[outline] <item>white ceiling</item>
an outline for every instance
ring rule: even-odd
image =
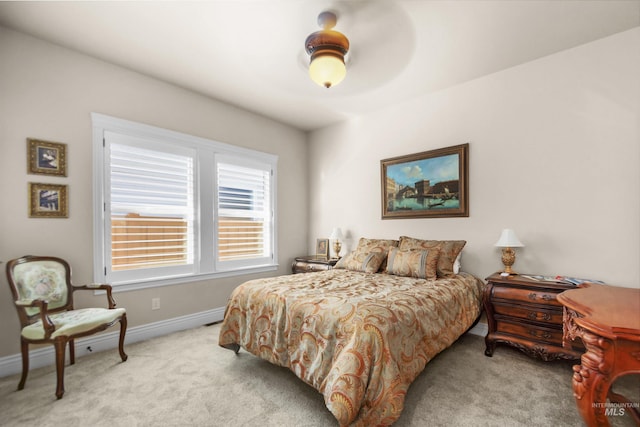
[[[30,34],[286,123],[303,130],[312,130],[429,92],[438,90],[607,36],[640,25],[640,1],[512,0],[484,1],[357,0],[349,1],[307,0],[218,0],[187,2],[0,2],[0,24]],[[347,63],[347,78],[339,85],[328,90],[312,83],[307,74],[304,41],[307,35],[318,30],[317,15],[326,8],[338,12],[337,29],[349,38],[351,47]]]

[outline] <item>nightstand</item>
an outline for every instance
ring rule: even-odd
[[[504,277],[498,272],[488,277],[484,297],[484,305],[488,323],[488,333],[485,339],[486,348],[485,355],[491,357],[495,349],[497,343],[508,344],[531,356],[547,361],[557,359],[571,360],[580,358],[584,350],[580,343],[574,343],[571,348],[563,348],[563,307],[556,297],[563,291],[577,288],[572,285],[531,279],[515,274]]]
[[[296,257],[292,265],[292,270],[293,274],[310,272],[323,271],[332,269],[334,265],[338,262],[338,259],[328,259],[324,257],[310,256],[304,256],[300,257]]]

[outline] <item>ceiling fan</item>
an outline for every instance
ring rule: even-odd
[[[373,1],[343,1],[333,2],[317,16],[317,22],[321,29],[308,35],[304,44],[309,74],[312,81],[325,88],[331,88],[341,83],[349,72],[348,85],[344,83],[338,92],[359,92],[387,82],[400,72],[408,62],[413,51],[414,34],[411,22],[403,7],[396,1],[377,0]]]
[[[312,80],[316,83],[327,88],[337,85],[343,80],[346,75],[345,56],[349,50],[349,41],[345,35],[333,29],[337,22],[337,17],[335,13],[331,11],[322,11],[318,17],[318,23],[322,30],[314,32],[308,36],[305,42],[305,50],[310,56],[309,74]]]

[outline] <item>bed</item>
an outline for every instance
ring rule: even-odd
[[[448,347],[474,324],[481,311],[483,282],[471,274],[454,271],[455,252],[442,243],[402,237],[398,240],[360,239],[357,249],[339,262],[333,270],[252,280],[236,288],[229,299],[220,332],[219,345],[237,352],[241,348],[276,365],[286,367],[322,394],[326,405],[341,426],[389,426],[401,415],[408,387],[435,355]]]

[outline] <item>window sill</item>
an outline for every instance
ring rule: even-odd
[[[230,277],[273,271],[277,270],[278,264],[253,267],[228,271],[195,275],[177,276],[167,278],[133,282],[111,283],[113,292],[115,293],[122,292],[173,285]]]

